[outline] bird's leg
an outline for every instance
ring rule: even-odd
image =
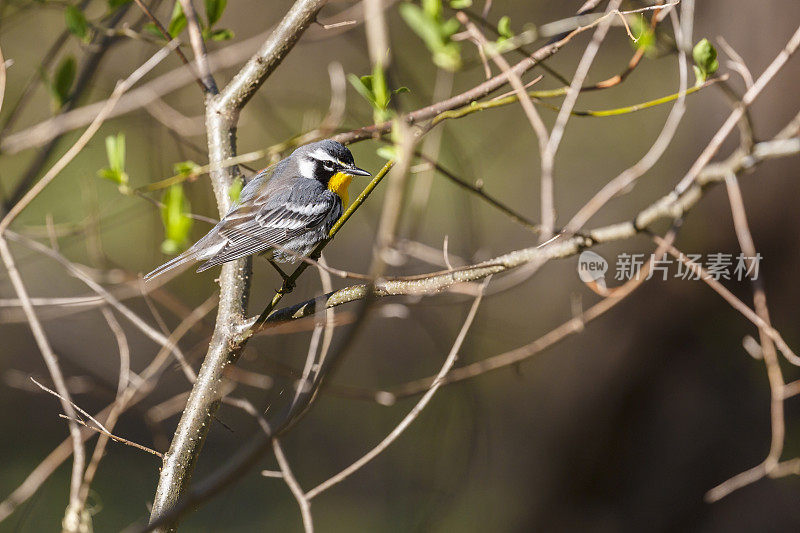
[[[282,287],[275,292],[283,294],[287,294],[292,291],[295,287],[295,283],[291,276],[286,274],[271,258],[267,258],[267,260],[274,268],[279,274],[283,280]]]

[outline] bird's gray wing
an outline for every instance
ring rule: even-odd
[[[215,229],[218,236],[227,242],[217,254],[207,260],[202,266],[202,270],[242,257],[275,248],[279,248],[298,236],[310,231],[317,229],[331,219],[336,220],[342,213],[341,199],[319,182],[303,178],[296,178],[289,184],[276,186],[269,194],[251,196],[230,211]]]

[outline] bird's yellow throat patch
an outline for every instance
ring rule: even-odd
[[[338,172],[330,178],[328,185],[328,189],[338,195],[342,201],[343,208],[347,207],[349,201],[348,188],[352,179],[351,175]]]

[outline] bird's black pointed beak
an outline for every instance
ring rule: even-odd
[[[349,175],[356,176],[372,176],[370,175],[372,174],[367,171],[354,166],[350,167],[348,167],[344,172]]]

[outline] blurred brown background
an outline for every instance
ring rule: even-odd
[[[742,350],[742,337],[757,330],[700,281],[649,281],[621,305],[577,334],[520,366],[444,388],[398,442],[360,472],[313,501],[313,514],[319,531],[796,531],[800,525],[800,482],[795,478],[761,481],[711,505],[702,500],[709,488],[760,462],[769,450],[769,390],[763,365]],[[59,239],[60,250],[72,260],[103,269],[146,272],[164,260],[158,248],[163,236],[158,210],[140,199],[124,197],[94,173],[106,164],[103,137],[122,131],[127,136],[127,171],[136,187],[171,175],[173,162],[189,159],[204,163],[206,157],[178,146],[166,129],[143,110],[107,122],[91,143],[16,222],[15,230],[42,226],[49,214],[57,224],[78,223],[97,209],[103,258],[88,253],[85,233]],[[372,313],[331,383],[375,390],[436,373],[456,335],[471,300],[465,296],[446,294],[418,300],[385,300],[407,306],[406,319]],[[262,149],[314,126],[327,110],[330,94],[327,64],[338,60],[349,74],[369,71],[363,25],[332,38],[310,31],[245,110],[239,129],[239,153]],[[68,433],[55,398],[29,389],[28,374],[47,380],[44,365],[20,312],[4,308],[0,328],[0,429],[0,498],[9,494]],[[444,124],[440,162],[466,179],[483,178],[486,190],[536,220],[539,216],[539,164],[535,139],[519,106],[510,106]],[[796,313],[798,300],[798,158],[768,162],[740,178],[750,225],[759,252],[773,323],[792,347],[800,346]],[[484,300],[458,363],[467,363],[526,344],[571,317],[571,299],[580,295],[585,309],[599,299],[576,276],[576,258],[549,263],[523,285]],[[670,108],[664,106],[617,118],[571,118],[556,163],[556,206],[562,224],[600,187],[639,158],[655,139]],[[313,411],[282,442],[300,483],[309,489],[361,456],[398,423],[416,400],[406,399],[392,407],[323,393]],[[533,245],[536,238],[438,175],[416,239],[437,248],[448,235],[450,251],[470,261]],[[800,4],[795,0],[706,0],[697,4],[694,40],[725,36],[757,77],[774,57],[800,22]],[[98,310],[46,318],[46,330],[83,408],[94,413],[114,399],[118,365],[116,343]],[[688,111],[670,149],[630,194],[612,201],[588,226],[625,221],[676,184],[729,113],[721,92],[711,87],[687,99]],[[301,530],[297,505],[284,484],[254,472],[186,520],[186,531]],[[155,457],[111,443],[90,495],[97,531],[115,531],[147,516],[160,464]],[[62,9],[50,4],[24,9],[14,2],[0,28],[3,55],[11,59],[5,108],[13,102],[64,24]],[[310,335],[306,331],[255,338],[242,357],[240,368],[275,376],[270,391],[240,386],[237,392],[261,408],[280,409],[290,389],[282,365],[302,368]],[[720,186],[707,195],[686,220],[676,244],[690,253],[739,253],[726,194]],[[392,9],[388,10],[397,82],[412,89],[399,103],[407,111],[430,103],[436,72],[425,47]],[[645,60],[621,87],[580,96],[577,109],[607,109],[674,93],[678,86],[675,56]],[[325,252],[329,265],[361,273],[368,268],[383,192],[379,189]],[[67,500],[68,462],[0,528],[9,531],[51,531],[59,528]],[[753,106],[756,136],[769,139],[797,112],[800,63],[794,57]],[[164,451],[178,415],[154,427],[144,421],[149,408],[189,388],[177,366],[166,373],[152,396],[123,417],[115,433]],[[247,415],[223,405],[195,475],[198,480],[223,462],[259,428]],[[13,250],[32,296],[75,296],[88,291],[54,262],[15,245]],[[125,40],[110,50],[84,103],[106,98],[115,84],[155,52],[154,45]],[[239,0],[230,4],[220,24],[235,31],[237,41],[256,35],[280,19],[292,2]],[[489,17],[511,16],[513,29],[570,16],[581,2],[497,1]],[[591,82],[622,71],[633,50],[619,27],[612,29],[588,77]],[[179,276],[165,288],[189,310],[215,291],[214,271]],[[250,310],[257,313],[279,282],[269,265],[257,259]],[[191,118],[203,116],[198,87],[189,85],[164,100]],[[158,348],[121,319],[131,342],[134,371],[146,366]],[[0,184],[8,192],[35,153],[0,157]],[[188,186],[194,213],[217,216],[206,176]],[[369,107],[349,86],[345,128],[372,123]],[[652,244],[644,237],[595,249],[613,264],[619,252],[651,253]],[[564,73],[572,73],[589,37],[584,34],[550,63]],[[800,453],[797,400],[787,401],[787,459]],[[17,127],[33,124],[51,115],[48,96],[41,89]],[[376,171],[382,163],[373,141],[352,146],[358,166]],[[204,353],[209,321],[181,342],[194,361]],[[287,302],[313,297],[319,287],[318,276],[310,270]],[[454,94],[483,80],[478,65],[455,75]],[[749,284],[732,281],[725,284],[748,304],[752,298]],[[395,272],[422,273],[434,268],[412,260]],[[6,273],[1,273],[0,297],[14,297]],[[156,304],[171,329],[182,317]],[[127,303],[155,324],[140,297]],[[179,66],[171,56],[150,77]],[[79,133],[68,134],[55,152],[61,155]],[[322,14],[334,14],[350,4],[334,1]],[[74,38],[67,48],[79,58],[85,53]],[[102,12],[105,4],[91,2],[86,13]],[[172,3],[164,2],[157,15],[168,18]],[[555,113],[540,109],[549,126]],[[261,468],[275,469],[274,459],[267,458]],[[786,365],[787,381],[800,376]],[[465,56],[474,57],[474,47],[464,44]],[[546,77],[541,88],[559,86]],[[733,134],[722,154],[736,145]],[[207,228],[195,223],[195,238]]]

